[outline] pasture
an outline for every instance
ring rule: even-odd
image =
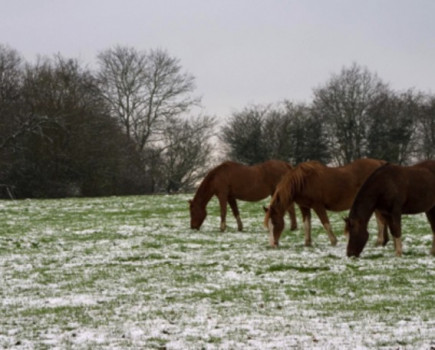
[[[403,217],[403,256],[396,259],[391,241],[386,248],[374,247],[376,227],[374,222],[370,223],[371,237],[360,259],[350,259],[345,256],[346,243],[342,233],[344,213],[330,214],[331,222],[339,241],[333,248],[319,221],[313,216],[313,247],[305,247],[302,231],[288,231],[288,220],[278,249],[270,249],[266,230],[262,226],[263,217],[262,204],[268,204],[268,200],[256,203],[238,202],[245,232],[237,232],[235,219],[228,214],[226,232],[221,234],[217,201],[213,199],[208,206],[209,214],[200,231],[190,231],[187,201],[192,195],[175,195],[51,200],[0,201],[0,348],[21,349],[69,348],[80,349],[384,349],[435,349],[435,258],[429,255],[432,237],[425,215]],[[302,224],[297,210],[300,230]]]

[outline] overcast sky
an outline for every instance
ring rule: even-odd
[[[435,94],[435,0],[164,0],[0,0],[0,44],[5,44],[21,53],[27,61],[34,61],[38,55],[51,57],[58,53],[67,58],[75,58],[93,67],[98,53],[115,45],[132,46],[138,50],[165,49],[170,55],[179,59],[182,67],[196,78],[196,94],[201,96],[205,114],[224,117],[251,104],[268,104],[286,99],[296,102],[311,102],[313,89],[324,84],[344,67],[349,67],[353,62],[366,67],[394,89],[400,91],[411,88]]]

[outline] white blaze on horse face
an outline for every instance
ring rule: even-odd
[[[274,233],[274,226],[271,219],[269,217],[268,221],[269,235],[270,246],[275,246],[274,236],[273,231]]]

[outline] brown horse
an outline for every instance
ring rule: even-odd
[[[396,256],[401,256],[402,252],[401,233],[401,214],[414,214],[425,212],[433,233],[433,238],[431,254],[435,256],[435,161],[425,161],[412,166],[403,166],[387,164],[375,171],[367,180],[361,188],[357,195],[350,211],[349,217],[345,219],[346,229],[349,233],[349,239],[347,247],[347,256],[359,256],[363,249],[368,239],[367,223],[371,214],[376,210],[380,212],[385,220],[394,238]]]
[[[230,161],[226,161],[213,169],[207,174],[197,190],[193,200],[189,200],[190,206],[191,229],[199,229],[205,219],[207,214],[206,209],[207,204],[215,194],[219,200],[221,216],[221,223],[220,228],[223,232],[226,228],[226,218],[227,204],[228,202],[237,221],[238,230],[242,231],[243,227],[236,201],[237,199],[245,201],[259,201],[273,194],[278,183],[284,174],[292,168],[289,164],[283,161],[275,160],[270,160],[260,164],[249,166]],[[296,229],[297,225],[294,206],[292,203],[288,208],[291,221],[291,230]]]
[[[358,190],[369,175],[385,162],[380,160],[366,158],[357,160],[347,165],[335,168],[326,166],[316,161],[312,161],[301,163],[286,174],[278,185],[270,203],[269,209],[266,213],[264,223],[269,229],[270,245],[276,247],[284,227],[283,214],[288,204],[294,202],[299,205],[303,219],[305,235],[305,246],[311,246],[311,208],[315,211],[327,232],[332,245],[336,245],[337,240],[331,228],[327,214],[327,210],[334,211],[342,211],[350,208]],[[378,221],[383,241],[386,234],[382,226],[382,222]]]

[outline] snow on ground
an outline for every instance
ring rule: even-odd
[[[241,233],[235,231],[235,219],[228,217],[228,232],[220,234],[216,202],[210,203],[207,220],[199,232],[190,230],[186,201],[189,195],[31,201],[0,201],[0,219],[5,223],[0,230],[0,348],[159,349],[435,349],[435,258],[429,255],[432,236],[424,215],[404,218],[404,257],[396,258],[391,244],[385,248],[374,248],[374,234],[359,260],[345,258],[346,243],[342,235],[342,214],[331,214],[331,221],[339,239],[338,247],[331,247],[327,237],[316,218],[313,222],[313,247],[303,247],[303,233],[286,231],[279,249],[269,249],[267,235],[262,226],[261,204],[240,203],[245,230]]]

